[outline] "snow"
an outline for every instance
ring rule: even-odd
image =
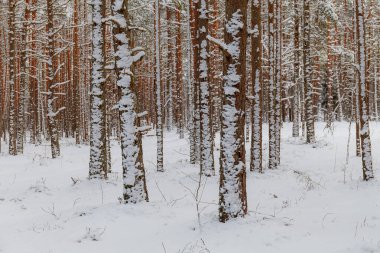
[[[355,157],[354,123],[352,127],[349,163],[346,167],[346,147],[348,139],[348,123],[334,123],[334,134],[325,129],[325,123],[316,123],[316,144],[307,144],[301,139],[292,137],[292,125],[285,122],[282,133],[281,166],[276,170],[265,170],[264,174],[247,172],[248,216],[223,223],[218,222],[218,176],[204,178],[201,185],[205,185],[200,203],[201,231],[198,225],[195,199],[192,194],[197,190],[199,165],[190,165],[188,139],[180,139],[175,132],[165,132],[165,172],[156,172],[156,138],[151,130],[143,139],[144,159],[150,202],[133,205],[120,204],[118,198],[122,196],[123,189],[120,146],[115,140],[111,141],[112,172],[107,181],[88,180],[89,147],[85,145],[76,146],[74,138],[61,140],[61,158],[51,159],[49,143],[38,146],[26,144],[24,156],[8,156],[6,144],[0,156],[0,253],[55,253],[78,252],[83,253],[118,252],[145,253],[207,252],[218,253],[247,252],[276,253],[280,252],[343,253],[380,252],[380,185],[377,179],[369,182],[362,182],[361,158]],[[380,123],[371,123],[371,134],[374,155],[380,151]],[[268,148],[267,125],[264,125],[264,168],[267,163]],[[375,178],[379,178],[380,156],[373,155]]]

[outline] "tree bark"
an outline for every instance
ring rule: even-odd
[[[246,55],[247,21],[247,0],[236,1],[234,0],[226,0],[225,4],[226,16],[226,26],[224,32],[224,62],[223,67],[224,81],[223,79],[224,94],[222,103],[221,130],[220,180],[219,195],[219,221],[225,222],[232,218],[245,216],[247,212],[246,178],[245,151],[245,140],[244,136],[246,89],[245,85],[246,77]]]

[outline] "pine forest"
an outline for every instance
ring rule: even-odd
[[[380,0],[0,0],[0,252],[9,253],[126,253],[302,253],[380,253]]]

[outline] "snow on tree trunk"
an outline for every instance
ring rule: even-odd
[[[156,118],[157,126],[156,124],[157,147],[157,171],[164,172],[163,163],[163,109],[161,95],[161,78],[160,55],[160,4],[159,0],[155,0],[155,68],[156,104]]]
[[[313,89],[311,80],[312,74],[310,52],[310,8],[310,0],[304,0],[304,13],[303,36],[303,63],[304,73],[303,71],[304,78],[303,76],[305,99],[305,110],[306,132],[306,143],[315,143],[314,117],[313,110]]]
[[[165,96],[165,120],[166,127],[167,131],[171,131],[173,127],[173,122],[174,114],[173,116],[174,104],[174,99],[173,92],[174,84],[173,80],[174,74],[174,55],[173,42],[172,37],[173,37],[171,24],[172,22],[172,12],[171,8],[168,4],[166,7],[166,32],[167,38],[164,44],[167,44],[167,48],[166,67],[163,66],[166,85],[164,90]]]
[[[226,26],[224,32],[224,57],[223,72],[224,76],[223,81],[223,94],[221,122],[221,144],[220,167],[219,208],[219,221],[224,222],[232,218],[245,216],[247,212],[246,177],[244,130],[245,121],[246,65],[246,45],[247,29],[246,25],[247,19],[247,1],[226,0],[225,4],[226,16]]]
[[[261,5],[260,1],[255,0],[252,4],[251,22],[253,33],[251,39],[252,46],[251,53],[252,68],[251,70],[252,92],[253,90],[252,96],[251,123],[252,127],[251,144],[251,155],[250,170],[262,172],[262,103],[263,105],[262,98],[262,37],[261,14]]]
[[[19,45],[20,51],[20,57],[19,68],[20,72],[19,87],[19,100],[18,105],[17,128],[17,153],[22,155],[24,147],[24,137],[25,129],[24,131],[25,123],[25,102],[26,90],[27,86],[26,81],[26,64],[27,60],[26,55],[26,49],[27,27],[27,16],[29,15],[29,11],[26,6],[23,6],[24,10],[24,19],[22,19],[23,23],[20,27],[21,36],[21,40]]]
[[[176,109],[178,120],[177,127],[180,139],[184,139],[184,116],[183,93],[183,61],[182,46],[181,21],[181,5],[177,3],[176,20],[176,24],[177,22],[176,29],[176,94],[177,98]]]
[[[76,144],[80,144],[80,96],[79,92],[80,78],[80,66],[79,33],[78,29],[79,19],[79,11],[78,0],[74,0],[74,4],[73,11],[74,15],[73,19],[74,23],[73,36],[73,80],[72,79],[73,85],[73,118],[74,120],[73,125],[76,143]]]
[[[3,105],[3,98],[5,98],[5,87],[6,85],[3,86],[3,82],[4,70],[5,60],[3,56],[3,48],[4,47],[0,46],[0,82],[2,83],[0,86],[0,128],[0,152],[2,152],[2,144],[1,146],[3,133],[4,118],[5,112],[4,114],[5,109]],[[3,40],[5,40],[4,37]]]
[[[197,29],[199,20],[196,17],[198,11],[197,6],[198,0],[190,1],[191,7],[191,19],[193,23],[191,27],[192,31],[193,47],[193,69],[194,73],[193,88],[193,128],[194,150],[194,163],[201,160],[200,159],[200,118],[200,95],[199,91],[200,91],[199,85],[200,85],[199,75],[198,70],[199,72],[198,64],[199,66],[199,51],[198,42],[199,38]]]
[[[105,26],[102,20],[105,15],[105,0],[93,0],[92,5],[93,9],[92,40],[93,45],[92,50],[92,57],[93,59],[92,68],[90,102],[91,103],[90,114],[90,152],[89,175],[89,179],[102,178],[100,177],[107,178],[108,164],[107,157],[106,114],[104,97],[105,75],[104,64],[105,66],[105,48],[104,44]]]
[[[211,122],[212,126],[213,140],[215,139],[216,134],[220,129],[220,119],[221,103],[222,69],[222,64],[223,58],[222,54],[217,45],[210,43],[210,80],[209,82],[211,86],[210,88],[211,104]],[[220,25],[221,23],[219,7],[222,4],[217,0],[209,0],[209,5],[211,9],[210,14],[211,19],[209,21],[209,35],[215,38],[220,38]],[[215,145],[215,140],[213,144]],[[249,120],[248,125],[249,126]]]
[[[299,137],[300,121],[300,107],[299,100],[300,96],[299,92],[300,84],[299,86],[300,72],[300,64],[299,41],[299,28],[300,24],[299,11],[299,0],[294,0],[294,71],[293,78],[294,88],[293,97],[294,95],[293,102],[293,121],[292,136],[295,137]]]
[[[359,121],[359,128],[360,137],[362,161],[363,178],[366,182],[374,177],[373,170],[371,148],[371,144],[369,124],[369,106],[368,101],[366,98],[366,76],[365,33],[365,24],[364,19],[363,0],[355,0],[355,7],[356,29],[356,40],[357,46],[358,76],[356,88],[357,96],[357,102]]]
[[[333,104],[333,72],[332,68],[333,62],[333,56],[331,50],[331,45],[333,38],[332,33],[330,27],[332,22],[328,21],[327,22],[327,28],[326,26],[327,34],[327,53],[328,57],[327,62],[326,72],[327,78],[326,76],[327,86],[327,115],[326,119],[327,123],[326,127],[331,129],[331,126],[333,118],[333,109],[334,111]]]
[[[269,120],[269,152],[268,169],[275,169],[278,165],[279,161],[278,156],[278,132],[277,128],[279,128],[278,119],[279,121],[278,115],[279,105],[277,105],[278,101],[278,96],[280,91],[278,82],[282,81],[278,79],[278,67],[277,63],[278,51],[277,53],[278,41],[277,43],[278,38],[276,29],[277,11],[277,9],[275,14],[275,0],[269,0],[268,5],[268,19],[269,33],[268,37],[269,63],[269,110],[268,114]]]
[[[211,102],[210,95],[209,72],[209,44],[207,39],[208,31],[208,21],[209,17],[208,12],[208,4],[207,0],[197,0],[196,8],[196,15],[197,23],[196,21],[198,36],[198,58],[199,62],[197,65],[197,72],[199,84],[199,91],[200,102],[199,106],[200,114],[200,167],[202,175],[210,176],[215,174],[213,153],[212,128],[210,120],[210,108]]]
[[[15,91],[16,79],[17,75],[16,70],[17,61],[16,56],[16,40],[15,35],[16,27],[15,20],[16,4],[15,0],[9,0],[8,3],[8,23],[10,31],[8,36],[9,44],[9,74],[8,83],[10,91],[9,92],[9,155],[17,155],[17,128],[16,107],[16,96]]]
[[[188,105],[188,126],[189,130],[190,148],[190,163],[195,165],[196,161],[196,149],[195,136],[194,113],[194,92],[193,94],[194,88],[194,72],[193,68],[194,64],[193,63],[194,59],[193,54],[193,43],[194,39],[192,35],[192,19],[191,21],[193,11],[192,10],[192,0],[189,0],[187,7],[187,21],[186,19],[187,25],[187,54],[188,60],[187,73]]]
[[[120,100],[118,104],[120,119],[123,178],[124,191],[123,192],[123,198],[125,203],[136,203],[144,201],[148,201],[148,195],[146,185],[145,172],[143,160],[142,145],[142,140],[141,132],[139,128],[139,121],[137,112],[137,96],[136,94],[137,88],[133,79],[132,69],[134,64],[140,60],[144,56],[144,52],[139,48],[131,48],[131,32],[129,24],[128,9],[128,1],[124,0],[114,0],[112,6],[113,15],[112,19],[114,23],[113,31],[115,47],[115,54],[117,81],[117,85],[120,89],[121,93]]]
[[[275,115],[276,113],[275,120],[275,167],[280,166],[280,156],[281,138],[282,116],[282,9],[281,0],[276,0],[275,18],[276,26],[276,33],[275,46],[276,50],[275,63],[276,64],[275,71],[275,83],[276,87],[275,100],[276,100],[275,105]]]
[[[33,55],[29,55],[29,61],[30,67],[28,79],[29,79],[29,88],[30,86],[29,94],[30,98],[29,102],[30,112],[30,139],[31,143],[35,144],[39,144],[40,139],[40,133],[38,123],[39,122],[38,103],[37,96],[38,98],[38,83],[36,78],[37,74],[37,57]],[[30,21],[32,25],[30,26],[31,30],[31,38],[32,42],[30,44],[30,50],[35,51],[37,47],[36,42],[36,33],[37,35],[36,27],[36,8],[35,8],[37,0],[32,0],[31,9],[31,19]]]
[[[46,0],[47,6],[47,32],[48,36],[47,37],[48,41],[47,46],[48,55],[47,68],[47,120],[50,138],[51,144],[52,158],[60,157],[60,151],[59,140],[56,117],[60,111],[60,109],[55,111],[54,101],[58,98],[55,94],[56,90],[59,85],[56,80],[57,71],[53,66],[55,58],[57,55],[55,51],[55,35],[56,31],[54,31],[54,13],[53,0]]]

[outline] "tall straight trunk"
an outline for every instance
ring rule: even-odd
[[[1,142],[2,144],[3,130],[3,120],[5,112],[3,103],[5,96],[6,92],[5,90],[6,86],[4,80],[4,71],[5,61],[3,57],[3,48],[4,47],[0,46],[0,154],[2,151],[2,147]],[[0,39],[0,44],[3,43],[4,37],[2,37],[1,41]],[[0,35],[2,35],[2,29],[0,29]]]
[[[30,11],[29,10],[29,6],[26,6],[25,10],[23,23],[21,28],[20,57],[20,79],[19,100],[17,130],[17,153],[22,154],[24,149],[24,145],[25,123],[25,108],[27,83],[26,82],[27,70],[26,66],[27,60],[27,41],[28,35],[27,37],[28,27],[27,28]]]
[[[304,77],[303,77],[305,100],[305,110],[306,132],[306,143],[315,143],[314,117],[313,108],[313,89],[311,77],[312,77],[311,60],[310,55],[311,51],[310,46],[310,21],[311,23],[310,16],[310,0],[303,0],[304,8],[303,41],[303,66],[304,70],[303,73]]]
[[[379,90],[378,73],[378,62],[379,61],[375,60],[374,65],[374,105],[375,117],[376,121],[379,121],[379,106],[378,108],[379,102],[378,104],[379,96]],[[379,57],[379,44],[377,47],[377,57]]]
[[[226,26],[224,32],[224,45],[225,43],[223,70],[224,77],[223,80],[224,94],[222,103],[221,130],[220,180],[219,195],[219,221],[225,222],[232,218],[245,216],[247,212],[246,177],[244,125],[245,125],[245,112],[246,90],[245,84],[246,78],[246,55],[247,21],[247,0],[236,1],[234,0],[226,0],[225,4],[226,16]]]
[[[194,57],[193,64],[194,77],[193,88],[193,104],[194,108],[193,119],[194,127],[193,134],[195,150],[194,152],[195,156],[195,162],[200,161],[200,157],[201,153],[200,147],[201,143],[200,138],[201,127],[200,116],[200,91],[199,66],[200,62],[199,55],[199,35],[197,30],[199,19],[195,17],[198,15],[199,8],[198,3],[199,0],[192,0],[192,21],[193,23],[191,27],[192,28],[193,48],[193,53]]]
[[[177,98],[176,105],[176,112],[178,119],[177,127],[180,139],[184,139],[184,116],[183,93],[183,61],[182,46],[181,21],[181,6],[177,3],[176,20],[176,24],[177,22],[176,29],[176,94]]]
[[[341,87],[344,87],[343,78],[343,69],[342,62],[343,64],[343,59],[342,55],[339,55],[338,58],[338,63],[336,67],[337,77],[336,76],[337,86],[337,91],[338,105],[338,109],[337,118],[339,122],[343,121],[343,106],[344,100],[343,102],[344,96],[344,91],[342,91],[343,88]],[[353,113],[352,112],[352,110],[350,110],[349,114]],[[335,31],[337,31],[337,27],[336,26]],[[338,45],[338,43],[335,44]]]
[[[222,56],[219,49],[217,45],[210,44],[210,82],[211,88],[210,92],[212,105],[211,108],[211,115],[212,119],[211,123],[213,128],[212,130],[213,134],[213,140],[215,139],[215,135],[220,129],[220,122],[221,100],[221,79],[220,74],[222,71]],[[219,37],[220,23],[221,23],[219,11],[219,6],[220,4],[218,0],[211,0],[209,2],[212,9],[210,13],[211,18],[209,22],[209,32],[212,37],[217,38]]]
[[[57,123],[56,117],[60,110],[55,111],[55,105],[54,101],[58,100],[55,93],[58,87],[56,79],[56,75],[57,71],[54,67],[56,58],[55,45],[54,19],[53,0],[47,0],[47,23],[48,43],[47,47],[48,57],[47,69],[46,84],[48,92],[47,97],[47,120],[50,138],[51,144],[52,158],[60,157],[60,150]]]
[[[157,126],[156,124],[157,147],[157,171],[164,172],[163,161],[163,119],[162,115],[163,113],[163,109],[161,95],[161,78],[160,55],[160,45],[161,47],[160,40],[160,0],[155,0],[155,81],[156,91],[155,89],[156,95],[156,118]]]
[[[174,58],[172,34],[172,29],[171,25],[172,21],[172,7],[166,6],[166,21],[167,37],[166,41],[167,47],[167,52],[166,71],[164,67],[164,70],[166,82],[166,89],[164,89],[165,95],[165,112],[166,110],[165,117],[166,127],[168,131],[171,131],[173,126],[173,120],[174,116],[173,113],[175,101],[173,96],[174,80],[175,75],[174,74]]]
[[[37,60],[36,56],[32,55],[29,58],[30,64],[29,77],[28,75],[29,83],[29,94],[30,100],[29,98],[30,116],[30,141],[34,144],[38,144],[41,138],[39,129],[38,124],[39,120],[38,107],[37,90],[38,92],[37,71]],[[31,0],[32,4],[31,17],[31,38],[32,42],[30,44],[30,48],[32,52],[37,50],[36,47],[36,25],[34,22],[37,16],[36,13],[36,9],[37,0]]]
[[[300,123],[300,91],[299,93],[300,86],[299,82],[300,78],[300,44],[299,40],[300,34],[299,29],[300,25],[299,10],[299,0],[294,0],[294,68],[293,81],[294,85],[293,94],[293,120],[292,137],[299,137]]]
[[[327,23],[327,51],[328,56],[327,63],[326,72],[327,78],[326,76],[327,86],[327,115],[326,119],[327,123],[327,127],[330,128],[332,123],[333,117],[333,72],[332,68],[333,64],[333,56],[331,51],[332,41],[333,39],[331,31],[331,23],[329,20]]]
[[[80,96],[79,92],[80,78],[80,64],[79,35],[79,31],[78,27],[79,23],[79,11],[78,0],[74,0],[74,18],[73,41],[73,76],[72,80],[73,84],[73,95],[72,93],[73,99],[73,115],[74,122],[72,122],[74,127],[73,128],[75,136],[76,144],[80,143],[80,105]]]
[[[93,20],[92,27],[92,60],[93,58],[92,67],[90,102],[91,104],[90,115],[90,152],[89,175],[89,179],[102,178],[106,178],[108,170],[107,151],[107,140],[106,117],[106,107],[104,99],[105,97],[104,91],[106,74],[104,69],[105,65],[105,36],[106,30],[105,23],[101,21],[105,16],[105,8],[106,0],[93,0],[92,5]]]
[[[137,62],[144,56],[144,52],[136,48],[132,48],[132,32],[129,25],[128,0],[114,0],[112,7],[114,20],[118,20],[113,27],[113,32],[114,38],[117,84],[121,92],[121,96],[118,105],[120,118],[121,130],[122,165],[123,171],[123,198],[125,203],[136,203],[144,201],[148,201],[148,195],[146,185],[145,172],[143,160],[142,145],[142,137],[139,128],[139,116],[137,112],[137,87],[133,77],[133,65]]]
[[[367,181],[374,178],[372,161],[371,146],[370,132],[369,125],[369,106],[366,99],[366,76],[365,33],[365,28],[364,15],[363,4],[362,0],[355,0],[355,8],[356,30],[357,55],[358,77],[358,81],[356,86],[357,98],[357,102],[359,122],[359,128],[360,137],[362,161],[363,179]]]
[[[253,90],[252,96],[251,123],[252,127],[251,144],[251,155],[250,170],[262,172],[263,171],[262,164],[262,95],[262,36],[261,13],[261,5],[260,1],[255,1],[252,3],[251,18],[251,25],[253,32],[251,39],[252,46],[251,51],[251,70],[252,92]]]
[[[376,98],[375,100],[377,111],[377,121],[379,121],[380,119],[380,102],[379,104],[380,96],[380,77],[379,79],[380,65],[379,67],[380,63],[377,61],[376,60],[376,64],[375,69],[376,67],[375,73],[375,77],[376,95],[375,93]],[[380,57],[380,45],[378,45],[377,48],[377,56]]]
[[[275,104],[275,151],[276,149],[275,156],[275,167],[280,165],[281,130],[282,124],[282,8],[282,0],[276,0],[275,18],[276,26],[276,34],[275,45],[276,51],[275,62],[276,66],[275,71],[275,86],[276,91],[275,96],[276,103]]]
[[[268,98],[269,108],[268,114],[269,122],[269,152],[268,169],[275,169],[278,163],[277,160],[277,134],[276,130],[277,124],[277,93],[278,93],[276,80],[277,74],[276,47],[277,43],[276,28],[275,17],[276,19],[275,6],[275,0],[268,0],[268,35],[269,73],[269,100]]]
[[[199,62],[197,65],[197,71],[199,83],[198,90],[200,105],[200,170],[203,175],[210,176],[215,174],[213,152],[212,130],[210,109],[211,101],[210,94],[209,71],[210,68],[209,63],[209,43],[207,39],[209,22],[208,0],[198,0],[196,7],[196,27],[198,36],[197,40],[198,44],[198,58]]]
[[[8,81],[9,85],[9,155],[17,155],[17,128],[16,107],[16,97],[15,90],[17,74],[15,70],[17,61],[16,56],[16,40],[15,36],[16,28],[15,20],[16,4],[15,0],[9,0],[8,3],[8,22],[10,31],[8,35],[9,45],[9,76]]]
[[[193,65],[194,67],[193,61],[194,63],[193,50],[194,52],[193,45],[194,37],[192,31],[192,19],[193,7],[192,0],[189,0],[187,6],[187,56],[188,60],[187,73],[188,78],[187,83],[188,95],[187,93],[188,99],[188,124],[189,131],[190,147],[190,163],[195,165],[196,161],[196,150],[195,133],[194,110],[194,74]]]

